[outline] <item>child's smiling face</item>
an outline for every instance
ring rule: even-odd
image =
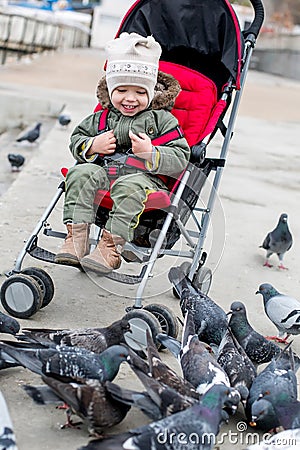
[[[144,88],[137,86],[124,85],[116,88],[112,93],[111,97],[111,101],[114,107],[120,111],[123,115],[128,116],[133,116],[142,111],[146,109],[148,105],[148,97],[147,92]]]

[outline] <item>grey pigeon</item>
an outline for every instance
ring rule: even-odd
[[[20,168],[24,165],[25,159],[24,155],[18,154],[9,153],[7,156],[10,163],[12,172],[16,172],[20,170]]]
[[[72,329],[60,329],[24,328],[22,330],[22,334],[18,334],[15,338],[27,342],[37,342],[49,347],[59,345],[71,347],[79,347],[96,353],[100,353],[110,346],[124,343],[124,333],[131,331],[129,322],[125,318],[114,322],[107,327]]]
[[[16,440],[10,415],[7,406],[5,399],[2,393],[0,391],[0,449],[7,450],[17,450]]]
[[[279,392],[283,392],[286,394],[290,401],[297,399],[297,380],[293,368],[293,360],[291,352],[289,354],[289,365],[286,359],[282,358],[286,351],[282,351],[280,355],[275,359],[272,360],[268,365],[254,380],[250,389],[246,407],[246,415],[251,424],[256,426],[264,431],[268,431],[274,429],[280,425],[278,416],[273,405],[273,400],[277,397]],[[263,395],[268,390],[270,394],[269,398],[265,397],[263,402],[259,404]]]
[[[230,385],[238,390],[241,396],[241,400],[244,406],[249,394],[249,390],[257,374],[256,369],[254,365],[243,349],[238,343],[232,334],[230,330],[227,330],[220,344],[218,351],[217,361],[226,373],[230,381]]]
[[[223,385],[215,385],[203,396],[200,402],[184,411],[174,414],[166,418],[112,437],[107,439],[95,440],[91,441],[79,450],[120,450],[130,448],[137,450],[143,450],[147,449],[156,450],[164,449],[173,450],[184,448],[204,450],[211,450],[215,444],[215,437],[218,433],[221,425],[228,417],[222,408],[230,393],[230,389]],[[194,437],[193,443],[189,442],[190,436]],[[181,442],[184,439],[186,443]]]
[[[281,351],[280,347],[274,343],[266,339],[265,337],[254,330],[248,320],[245,306],[242,302],[236,301],[231,304],[230,311],[227,313],[231,315],[229,322],[229,327],[235,337],[250,359],[256,366],[263,363],[270,362],[274,356],[278,355]]]
[[[274,230],[270,231],[265,238],[260,248],[266,249],[266,260],[263,266],[269,267],[273,267],[269,262],[270,256],[274,253],[276,253],[279,259],[279,269],[286,269],[283,263],[283,259],[285,254],[292,246],[293,240],[291,233],[288,226],[288,216],[286,213],[282,213],[276,226]]]
[[[251,410],[251,416],[249,420],[249,425],[264,432],[269,432],[274,431],[275,433],[280,425],[278,418],[274,409],[271,402],[263,398],[259,398],[252,403]]]
[[[20,342],[12,343],[11,344],[0,342],[0,346],[2,358],[6,355],[30,370],[40,375],[52,376],[63,381],[76,381],[83,382],[88,379],[96,379],[102,382],[107,380],[112,381],[118,373],[121,362],[125,361],[129,359],[129,353],[127,347],[119,345],[115,345],[108,348],[99,354],[80,348],[72,347],[40,348],[33,348],[22,346]]]
[[[259,286],[259,290],[255,294],[262,294],[265,312],[268,317],[278,329],[279,333],[278,337],[271,337],[280,342],[286,342],[290,335],[295,335],[300,334],[300,303],[297,299],[281,293],[276,290],[271,284],[264,283]],[[286,334],[285,338],[282,337]]]
[[[172,267],[169,272],[169,278],[180,298],[180,305],[183,316],[185,316],[187,310],[191,310],[194,315],[194,320],[196,332],[200,340],[209,344],[209,345],[214,344],[219,345],[227,328],[227,317],[225,311],[209,297],[195,288],[192,283],[184,273],[180,267]]]
[[[193,385],[179,375],[164,362],[161,359],[158,351],[156,346],[153,341],[152,337],[147,329],[146,333],[147,337],[147,357],[149,365],[149,372],[152,377],[162,383],[177,391],[181,395],[194,398],[198,400],[200,399],[200,396]],[[130,363],[132,367],[132,357]]]
[[[20,324],[19,323],[16,319],[5,314],[1,312],[0,313],[0,333],[5,333],[15,335],[19,332],[20,328]]]
[[[87,424],[90,435],[99,436],[107,429],[121,422],[125,417],[130,407],[112,398],[106,389],[104,384],[97,380],[92,379],[87,380],[83,383],[69,383],[63,382],[52,377],[47,377],[43,376],[42,379],[51,389],[57,397],[67,404],[69,408],[67,415],[68,420],[64,427],[74,426],[70,415],[75,414],[84,420]],[[24,389],[35,401],[44,394],[42,389],[40,396],[38,386],[34,389],[25,385]],[[39,401],[40,405],[43,402]]]
[[[27,141],[30,143],[34,143],[40,136],[40,129],[42,125],[41,121],[40,123],[39,121],[35,126],[27,131],[18,138],[15,140],[18,142]]]
[[[199,341],[198,335],[195,333],[195,329],[192,312],[188,310],[185,316],[180,356],[180,363],[183,375],[186,380],[194,386],[199,394],[204,394],[209,388],[215,384],[223,384],[230,388],[230,382],[228,376],[217,362],[209,345],[203,342]]]
[[[71,116],[69,114],[65,114],[63,113],[58,116],[58,121],[61,126],[66,127],[70,124],[71,120]]]
[[[280,425],[285,429],[294,429],[300,427],[300,402],[295,398],[291,397],[290,393],[283,389],[278,389],[276,393],[272,393],[272,390],[268,389],[262,394],[262,398],[269,401],[272,405],[274,409]]]

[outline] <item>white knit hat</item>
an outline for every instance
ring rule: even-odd
[[[147,91],[148,99],[148,107],[154,96],[154,90],[157,80],[159,58],[161,54],[161,48],[159,44],[152,36],[144,37],[136,33],[124,33],[117,38],[108,42],[105,48],[107,60],[106,75],[106,80],[110,99],[114,89],[123,85],[130,85],[143,87]]]

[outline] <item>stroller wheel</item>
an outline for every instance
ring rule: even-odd
[[[131,309],[123,318],[126,319],[130,322],[131,331],[124,334],[125,341],[128,346],[134,350],[139,354],[147,349],[147,344],[146,329],[150,332],[155,343],[158,348],[160,345],[156,340],[157,334],[162,332],[160,324],[156,317],[148,311],[141,309]]]
[[[162,304],[151,304],[144,307],[144,309],[152,313],[158,320],[161,326],[162,332],[174,338],[177,338],[179,331],[179,327],[177,318],[171,309]]]
[[[212,270],[207,267],[202,266],[195,274],[193,279],[193,283],[196,288],[204,294],[207,295],[210,289],[212,281]]]
[[[33,267],[29,267],[21,271],[21,273],[22,273],[30,276],[36,280],[40,287],[42,292],[42,303],[41,308],[43,308],[47,306],[51,301],[54,295],[54,284],[51,278],[46,271],[40,268]]]
[[[35,279],[28,275],[20,274],[16,274],[8,278],[1,287],[1,302],[5,310],[11,315],[17,318],[25,319],[30,317],[36,313],[40,308],[42,304],[42,297],[43,297],[41,289],[39,285]]]

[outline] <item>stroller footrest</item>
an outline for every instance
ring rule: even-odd
[[[124,274],[122,273],[112,272],[106,275],[106,278],[109,278],[115,281],[127,284],[136,284],[140,283],[143,278],[144,274],[146,270],[146,266],[144,266],[141,271],[139,275]]]
[[[55,254],[43,248],[36,246],[36,247],[29,251],[28,253],[33,257],[37,259],[52,263],[54,263]]]
[[[67,234],[63,232],[54,231],[54,230],[47,228],[45,229],[44,230],[44,234],[47,236],[49,236],[64,239],[66,238]]]

